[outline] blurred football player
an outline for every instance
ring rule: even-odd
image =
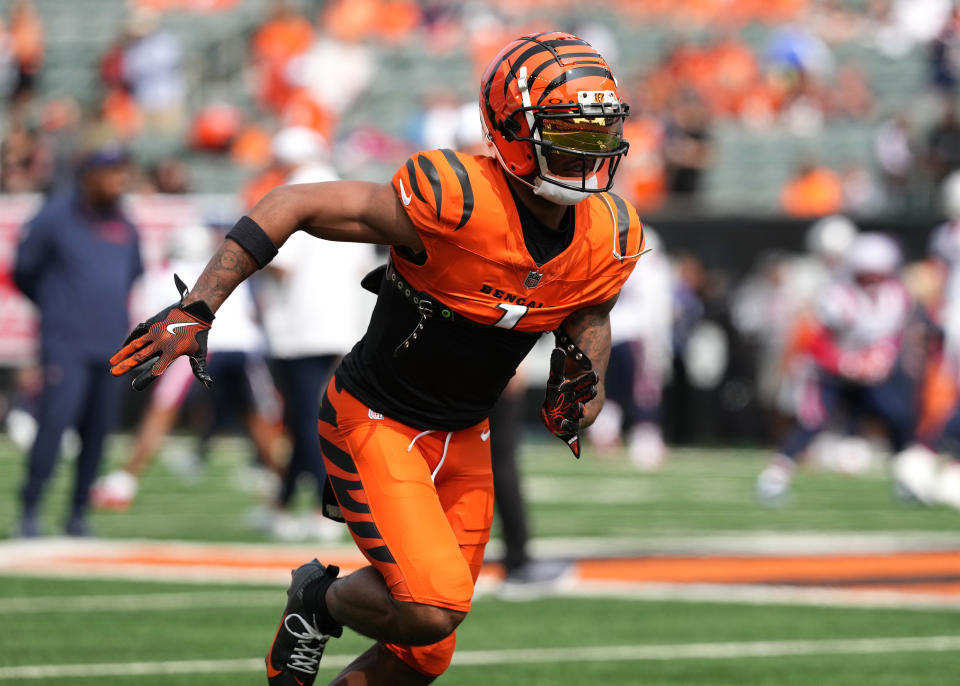
[[[960,172],[946,177],[942,188],[944,208],[949,220],[936,228],[931,235],[929,249],[930,258],[923,265],[930,282],[924,302],[930,332],[915,443],[895,457],[892,471],[899,494],[913,500],[927,504],[937,503],[960,509],[960,392]],[[941,465],[937,451],[948,451],[949,458]]]
[[[815,320],[807,337],[806,353],[813,369],[798,405],[797,424],[780,445],[779,452],[757,479],[757,493],[762,502],[777,503],[788,491],[798,457],[818,434],[827,427],[840,409],[846,409],[852,417],[873,416],[882,422],[892,448],[899,452],[911,437],[914,423],[914,398],[912,381],[899,363],[903,332],[912,311],[912,302],[897,273],[900,263],[900,250],[891,238],[878,233],[861,233],[852,243],[845,262],[845,274],[824,288],[817,300]]]
[[[390,262],[363,279],[379,296],[367,332],[338,367],[319,406],[320,442],[335,501],[328,510],[342,516],[370,565],[344,577],[314,559],[294,571],[287,604],[266,660],[270,684],[312,684],[326,642],[347,627],[378,641],[334,679],[333,684],[428,684],[445,671],[453,655],[456,628],[467,614],[491,525],[494,504],[487,414],[519,364],[543,332],[557,333],[541,415],[548,429],[579,455],[579,431],[594,420],[603,402],[602,378],[610,350],[609,312],[643,248],[643,231],[635,209],[608,190],[628,145],[620,133],[627,110],[606,61],[587,42],[563,32],[526,35],[507,44],[481,77],[480,103],[484,132],[495,156],[467,156],[447,149],[418,152],[396,171],[390,184],[345,181],[285,186],[270,193],[238,222],[193,288],[176,303],[135,329],[111,363],[117,375],[138,368],[133,385],[142,389],[179,355],[189,355],[199,379],[211,382],[204,363],[205,339],[216,309],[239,283],[270,261],[280,247],[298,228],[324,239],[391,245]],[[323,302],[339,293],[317,293],[317,316],[323,316]]]

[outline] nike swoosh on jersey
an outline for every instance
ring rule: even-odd
[[[174,334],[177,328],[188,326],[196,326],[200,325],[199,322],[185,322],[183,323],[175,323],[167,325],[166,329],[169,334]]]
[[[491,433],[489,429],[488,430],[481,432],[481,433],[480,437],[483,442],[487,441]]]
[[[407,194],[404,187],[402,177],[399,181],[400,191],[402,201],[405,206],[409,205],[412,200],[413,196],[412,194]]]

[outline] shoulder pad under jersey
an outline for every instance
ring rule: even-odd
[[[647,248],[642,224],[634,207],[618,195],[609,192],[600,194],[610,213],[613,227],[610,239],[612,252],[619,261],[634,260],[644,253]]]
[[[470,219],[474,210],[474,190],[466,164],[472,164],[471,158],[448,149],[421,151],[412,156],[395,172],[392,182],[399,198],[412,222],[419,231],[433,232],[438,231],[459,231]]]

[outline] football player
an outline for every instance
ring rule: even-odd
[[[805,351],[811,362],[813,372],[798,406],[796,425],[781,443],[778,453],[758,477],[756,484],[757,496],[766,504],[777,504],[788,491],[799,456],[819,433],[828,427],[840,409],[845,409],[856,419],[871,415],[881,420],[893,451],[901,451],[912,435],[914,423],[914,383],[900,361],[904,330],[913,311],[913,302],[898,275],[901,258],[899,248],[889,236],[877,233],[861,233],[853,240],[845,260],[845,270],[822,290],[817,301],[815,319]]]
[[[389,263],[363,280],[379,297],[366,333],[338,367],[319,406],[319,438],[335,501],[328,510],[343,517],[370,565],[340,579],[338,568],[311,561],[294,570],[286,607],[265,662],[269,684],[313,684],[325,643],[348,627],[377,641],[331,683],[428,684],[445,671],[454,652],[454,631],[468,612],[491,524],[494,503],[487,414],[526,354],[545,331],[556,334],[541,416],[547,427],[579,456],[579,431],[594,420],[603,402],[602,379],[610,352],[609,312],[643,248],[643,230],[634,208],[610,191],[616,170],[628,147],[621,130],[628,111],[607,62],[586,41],[565,32],[528,34],[509,43],[494,59],[481,78],[480,110],[492,156],[469,156],[445,149],[420,152],[406,161],[387,184],[344,181],[286,186],[272,191],[237,223],[194,286],[181,300],[136,328],[111,362],[117,375],[139,368],[132,385],[142,389],[179,355],[189,355],[198,379],[210,383],[204,364],[205,338],[218,307],[237,285],[267,263],[298,229],[325,240],[377,243],[391,246]],[[338,293],[317,293],[317,316],[322,316],[324,302]]]

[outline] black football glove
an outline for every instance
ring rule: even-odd
[[[180,301],[166,308],[144,322],[138,324],[124,342],[124,346],[109,359],[113,376],[120,376],[135,368],[153,361],[151,365],[132,380],[132,387],[136,390],[145,390],[179,356],[188,355],[194,375],[208,388],[213,384],[206,367],[207,338],[214,316],[207,304],[201,300],[183,306],[183,298],[188,294],[188,288],[180,278],[174,275],[175,284],[181,296]]]
[[[585,403],[597,396],[598,375],[594,370],[590,370],[572,379],[565,378],[566,352],[561,348],[555,348],[551,355],[549,376],[544,400],[541,410],[542,420],[549,430],[568,445],[576,458],[580,457],[580,420],[583,416]]]

